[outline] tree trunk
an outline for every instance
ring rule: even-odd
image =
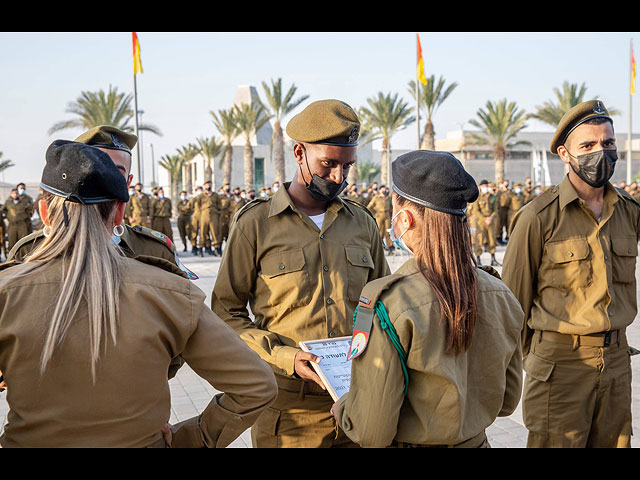
[[[435,133],[434,129],[433,124],[429,117],[426,124],[423,138],[421,144],[421,149],[435,151]]]
[[[232,160],[233,148],[231,144],[227,144],[225,148],[224,160],[223,165],[223,183],[231,184],[232,168]]]
[[[213,177],[213,171],[211,167],[211,158],[207,157],[205,166],[204,171],[204,175],[205,181],[211,181],[214,188],[215,188],[215,180]]]
[[[504,172],[506,152],[504,147],[500,146],[496,148],[494,154],[494,160],[495,180],[496,184],[501,183],[504,179]]]
[[[286,176],[285,171],[284,144],[283,132],[279,121],[275,121],[272,138],[273,148],[273,159],[275,175],[275,180],[281,184],[285,181]]]
[[[389,159],[390,155],[389,144],[389,139],[383,139],[382,142],[381,170],[381,182],[379,183],[389,186],[388,182],[389,176]]]
[[[253,156],[253,150],[249,139],[248,138],[244,148],[243,154],[244,158],[244,177],[245,189],[247,193],[251,190],[255,189],[254,167]]]
[[[172,179],[173,188],[172,189],[172,203],[174,207],[174,212],[172,212],[172,216],[174,214],[177,209],[179,193],[178,191],[179,187],[179,179],[177,175],[174,175]]]

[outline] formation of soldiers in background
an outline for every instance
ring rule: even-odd
[[[227,239],[231,222],[235,213],[244,205],[258,196],[264,198],[273,196],[281,186],[275,181],[272,186],[248,191],[235,187],[232,191],[228,183],[214,192],[210,181],[197,188],[194,195],[188,195],[186,191],[181,191],[176,209],[178,231],[186,253],[188,241],[192,254],[202,256],[206,253],[213,256],[222,256],[222,243]],[[508,241],[509,227],[516,212],[551,186],[533,186],[531,178],[527,177],[524,183],[511,184],[508,179],[497,185],[482,179],[479,185],[480,193],[477,201],[469,205],[467,216],[470,222],[473,246],[478,264],[482,265],[480,256],[486,251],[491,254],[491,266],[500,266],[495,257],[496,245],[506,245]],[[41,228],[42,224],[37,207],[42,191],[35,200],[27,194],[25,184],[21,183],[11,190],[10,196],[1,207],[0,235],[3,241],[0,247],[2,259],[6,259],[9,251],[21,238]],[[150,195],[144,193],[142,184],[138,183],[130,189],[130,199],[125,210],[125,222],[132,226],[141,225],[163,233],[174,243],[171,221],[173,210],[172,202],[161,187],[153,187]],[[360,190],[356,184],[350,185],[342,194],[366,207],[376,219],[385,251],[389,254],[396,252],[388,232],[391,227],[391,195],[387,186],[374,183]],[[623,181],[611,185],[625,190],[640,202],[640,185],[635,181],[629,184]],[[35,223],[32,219],[34,213],[38,213]]]

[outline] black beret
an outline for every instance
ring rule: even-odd
[[[46,152],[46,164],[43,171],[40,186],[44,190],[55,195],[63,197],[74,203],[99,203],[113,200],[128,201],[129,197],[125,178],[106,153],[92,146],[81,143],[64,140],[56,140],[48,148]]]
[[[478,198],[479,192],[474,178],[466,172],[460,161],[450,153],[437,151],[417,150],[399,156],[392,164],[393,190],[399,195],[420,205],[442,212],[457,215],[464,215],[468,203],[474,202]]]

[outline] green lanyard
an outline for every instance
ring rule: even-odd
[[[406,363],[407,359],[407,355],[403,348],[395,329],[389,318],[388,313],[384,305],[381,301],[377,301],[375,305],[375,312],[379,319],[381,327],[387,334],[399,356],[405,380],[404,396],[407,396],[409,381],[409,377]],[[355,310],[353,320],[354,320],[353,325],[355,328],[355,322],[359,304]]]

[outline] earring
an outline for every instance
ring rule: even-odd
[[[123,225],[122,224],[120,225],[115,225],[113,229],[114,236],[115,235],[119,237],[123,235],[125,230]]]
[[[49,237],[51,236],[52,228],[50,225],[45,225],[42,231],[44,236],[48,238]]]

